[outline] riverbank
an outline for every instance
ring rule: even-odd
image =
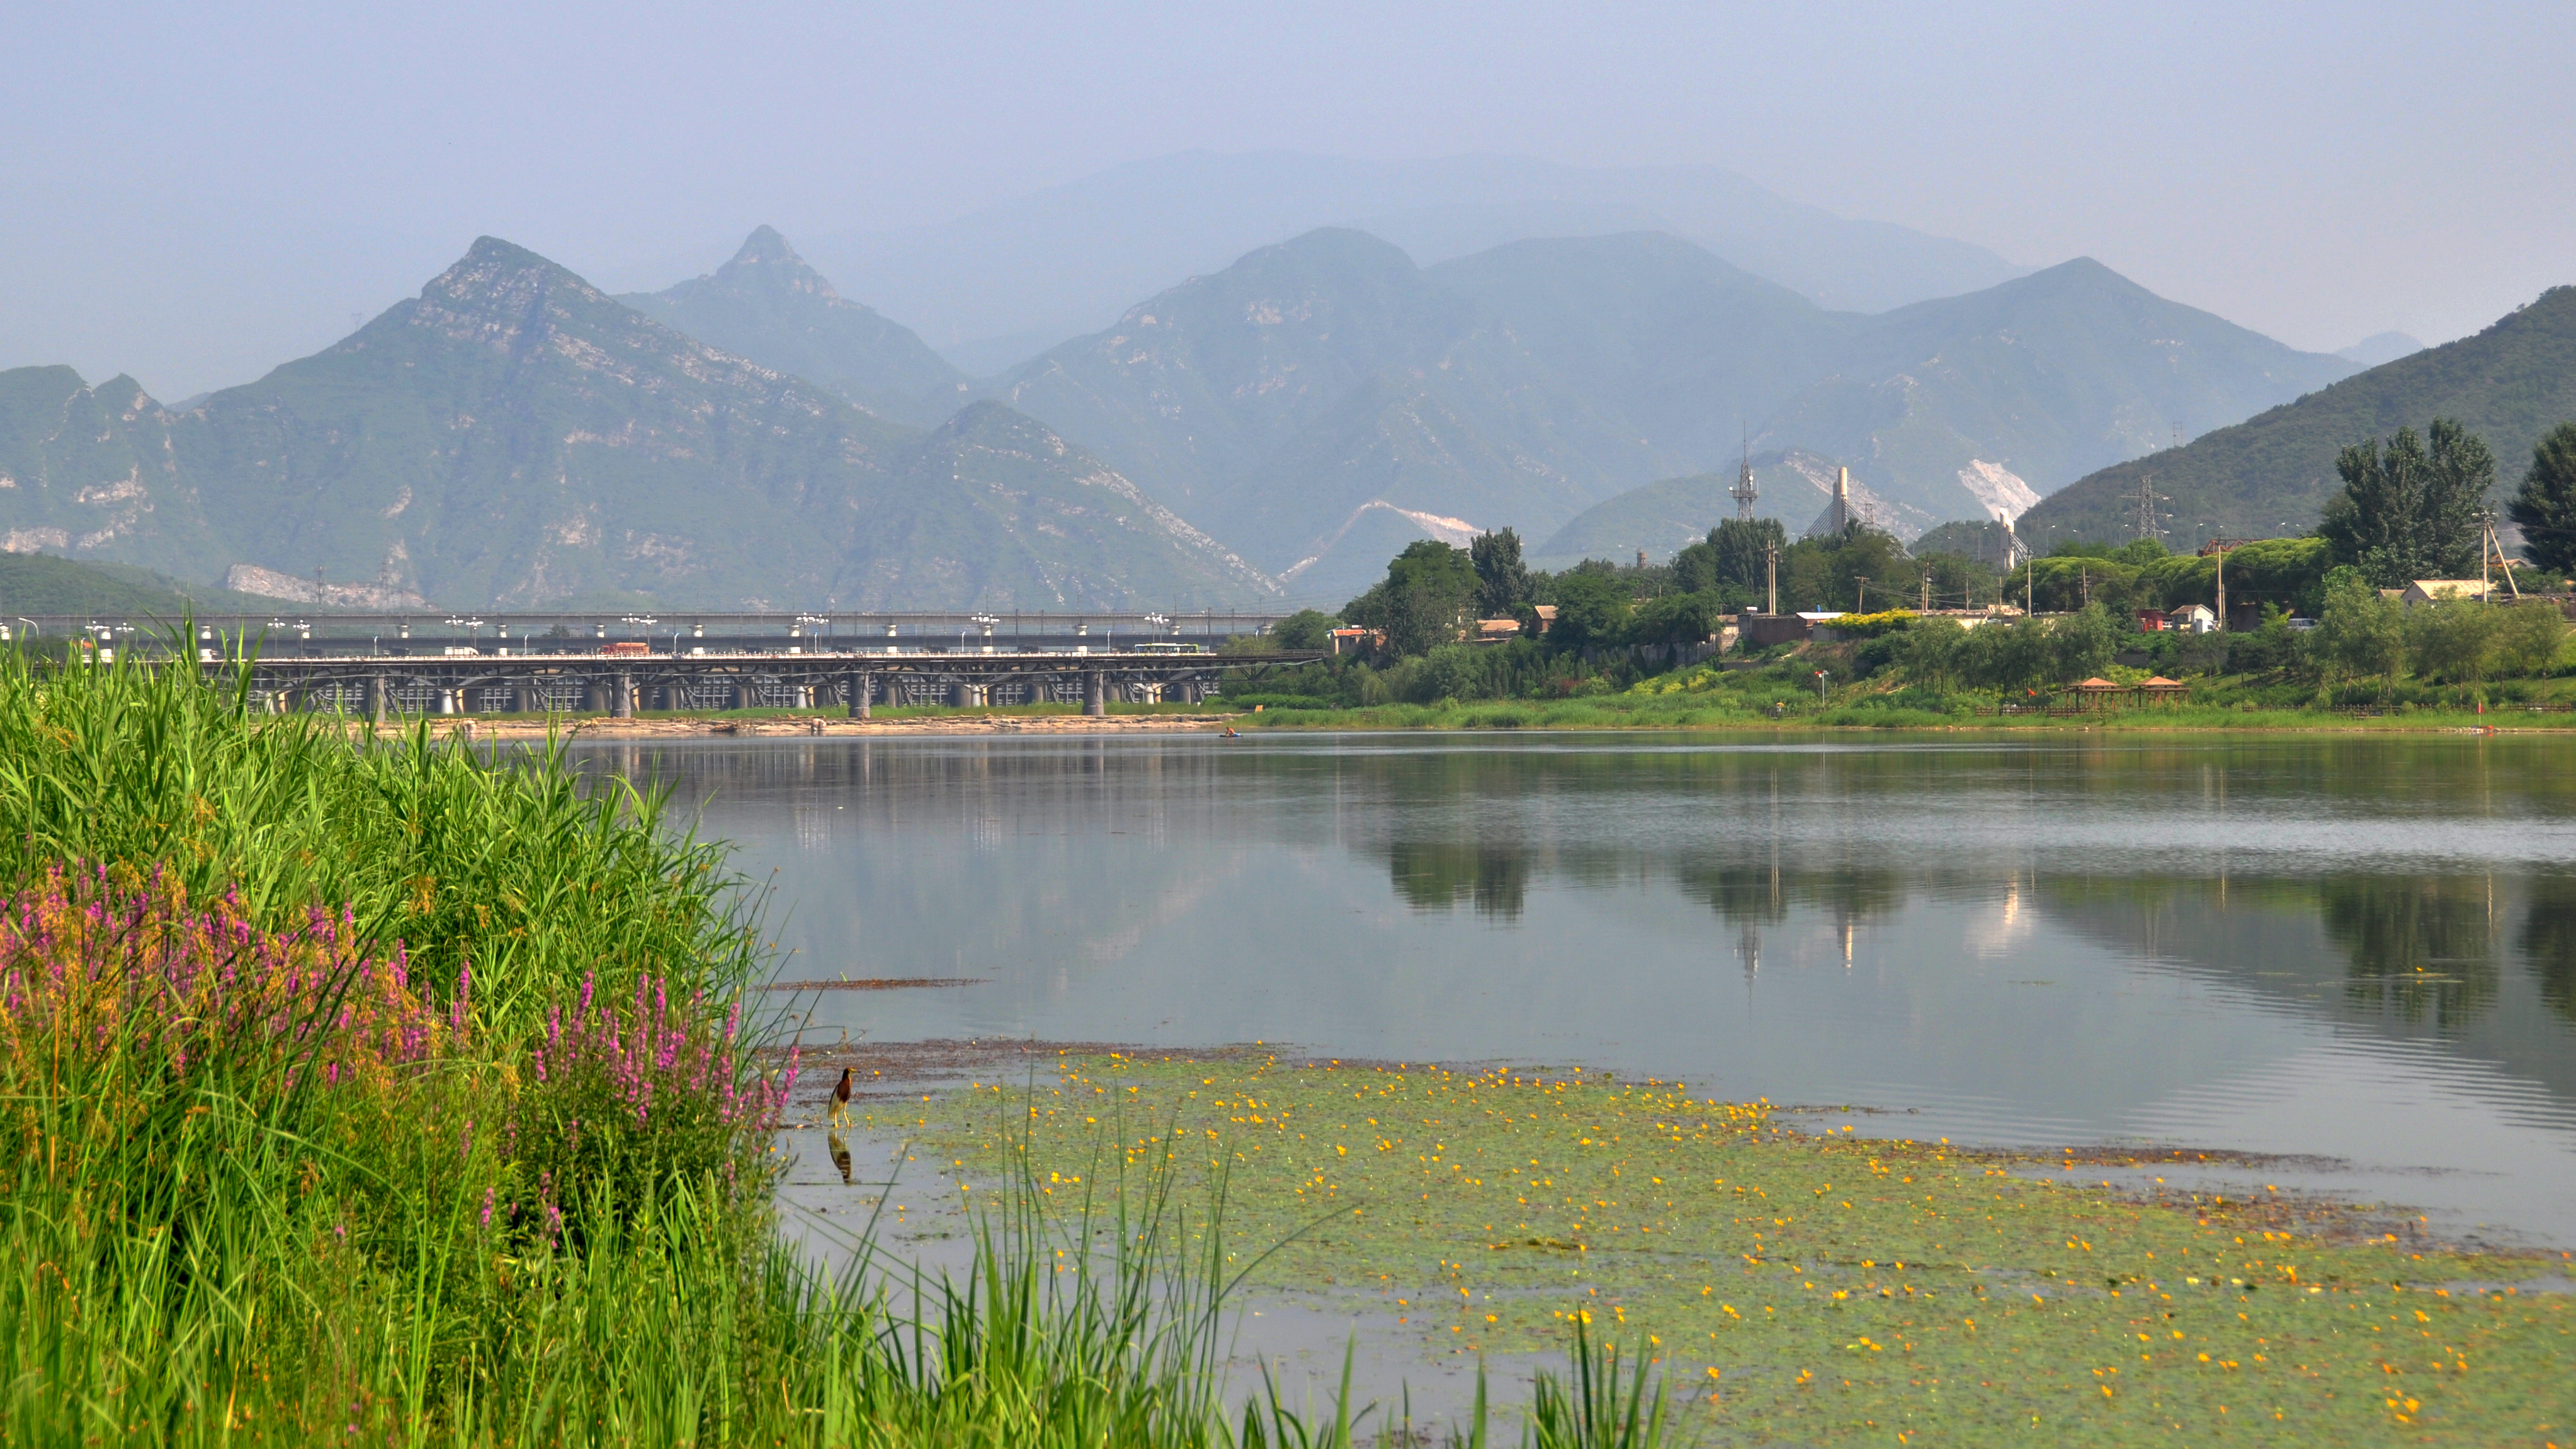
[[[1511,731],[1516,730],[1670,730],[1721,733],[2134,733],[2230,731],[2356,733],[2576,733],[2576,712],[2425,710],[2369,714],[2316,710],[2186,707],[2071,713],[2026,712],[1957,714],[1862,703],[1818,706],[1806,699],[1779,713],[1637,695],[1612,695],[1555,702],[1511,701],[1396,704],[1347,709],[1270,709],[1234,720],[1238,729]]]
[[[2204,1153],[2077,1149],[2033,1155],[1802,1131],[1769,1104],[1699,1099],[1678,1083],[1598,1080],[1577,1072],[1289,1061],[1267,1054],[1066,1054],[1049,1082],[1018,1071],[916,1102],[869,1104],[869,1125],[914,1137],[977,1193],[999,1186],[1021,1153],[1050,1204],[1098,1203],[1136,1175],[1166,1165],[1224,1185],[1227,1251],[1255,1285],[1419,1348],[1427,1363],[1513,1354],[1559,1341],[1571,1321],[1636,1348],[1685,1399],[1684,1437],[1825,1444],[1988,1443],[2010,1430],[2111,1445],[2241,1432],[2271,1443],[2565,1443],[2576,1420],[2576,1384],[2563,1373],[2576,1304],[2565,1254],[2460,1253],[2432,1240],[2403,1208],[2301,1199],[2259,1186],[2264,1161]],[[2214,1166],[2259,1185],[2211,1189],[2199,1179]]]
[[[2576,734],[2576,712],[2426,710],[2370,715],[2314,710],[2187,708],[2075,714],[1952,715],[1860,705],[1773,715],[1715,707],[1675,707],[1614,696],[1559,702],[1502,701],[1321,710],[1266,708],[1258,712],[1141,709],[1094,718],[1068,709],[913,710],[857,722],[836,714],[761,712],[636,717],[487,715],[429,718],[433,733],[478,741],[534,742],[550,736],[588,741],[642,741],[699,738],[1138,735],[1224,731],[1353,732],[1669,731],[1750,736],[2211,733],[2216,732],[2379,734]],[[417,728],[418,719],[348,726],[353,734],[390,738]]]

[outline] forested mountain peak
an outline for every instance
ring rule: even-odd
[[[2435,416],[2456,418],[2485,440],[2498,459],[2500,484],[2517,480],[2538,437],[2556,423],[2576,417],[2576,286],[2548,291],[2470,337],[2402,356],[2189,442],[2096,471],[2044,500],[2024,524],[2029,537],[2121,539],[2130,535],[2142,484],[2160,497],[2157,509],[2174,536],[2188,542],[2222,534],[2260,537],[2305,532],[2339,484],[2334,463],[2341,447],[2393,434],[2400,426],[2424,430]]]

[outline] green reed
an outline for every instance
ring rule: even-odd
[[[324,719],[258,714],[238,667],[213,680],[130,664],[46,672],[0,658],[0,899],[13,903],[17,977],[78,956],[88,996],[11,995],[0,1072],[0,1130],[14,1150],[0,1173],[0,1444],[205,1445],[1222,1445],[1278,1442],[1295,1421],[1271,1396],[1230,1421],[1223,1371],[1230,1295],[1222,1184],[1185,1193],[1162,1165],[1122,1166],[1094,1201],[1056,1209],[1027,1169],[979,1213],[974,1260],[954,1279],[904,1269],[863,1233],[831,1272],[777,1232],[775,1105],[735,1110],[778,1084],[747,1063],[689,1077],[690,1043],[716,1040],[763,964],[749,897],[715,846],[672,826],[661,794],[577,776],[559,748],[492,759],[418,732],[394,744],[352,739]],[[214,964],[293,973],[257,1010],[198,1017],[205,1001],[146,974],[142,909],[120,917],[120,892],[224,906]],[[606,1053],[600,1031],[557,1028],[597,999],[631,1002],[623,1044],[647,1022],[673,1044],[651,1112],[636,1109],[613,1153],[551,1149],[548,1134],[593,1130],[644,1068],[566,1072],[566,1053]],[[409,961],[400,1010],[455,1025],[352,1076],[338,1070],[352,993],[383,987],[386,961]],[[1541,1444],[1653,1444],[1661,1424],[1601,1439],[1544,1387],[1532,1428]],[[1324,1440],[1355,1443],[1347,1390]],[[95,891],[35,906],[66,878]],[[1487,1437],[1481,1397],[1463,1444]],[[673,1104],[683,1076],[707,1101]]]
[[[451,982],[470,956],[484,1022],[495,1029],[530,1025],[541,1002],[563,998],[587,974],[615,993],[646,971],[722,998],[754,982],[762,960],[741,882],[723,868],[723,850],[672,821],[666,793],[575,771],[559,744],[494,758],[421,729],[385,742],[354,738],[330,715],[258,715],[243,662],[202,683],[189,667],[144,667],[130,653],[113,666],[48,670],[16,655],[0,655],[0,889],[16,887],[61,860],[162,867],[201,899],[232,889],[257,914],[321,905],[351,911],[372,936],[405,942],[420,977]]]

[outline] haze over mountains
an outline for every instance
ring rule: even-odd
[[[1060,342],[1104,328],[1140,299],[1287,237],[1326,227],[1347,227],[1383,238],[1427,265],[1518,240],[1654,230],[1688,238],[1827,307],[1867,312],[1992,286],[2025,270],[1980,247],[1883,222],[1851,219],[1786,199],[1735,173],[1711,166],[1588,167],[1488,154],[1384,162],[1292,153],[1216,154],[1199,150],[1142,160],[932,226],[807,237],[807,254],[849,293],[885,304],[966,371],[992,375]]]
[[[2212,536],[2270,537],[2312,528],[2324,503],[2341,485],[2334,464],[2340,448],[2412,427],[2422,434],[2437,415],[2460,420],[2487,443],[2497,457],[2499,494],[2518,484],[2539,436],[2560,422],[2576,420],[2576,287],[2557,287],[2470,337],[2412,353],[2189,443],[2100,469],[2047,498],[2019,522],[2028,539],[2133,537],[2141,481],[2160,497],[2155,508],[2177,546],[2194,546]]]
[[[1513,244],[1425,269],[1379,238],[1330,228],[1269,248],[1133,306],[1113,329],[1057,347],[1006,378],[1002,398],[1097,448],[1116,468],[1304,594],[1350,593],[1383,565],[1388,539],[1511,525],[1542,539],[1591,505],[1659,479],[1702,471],[1736,454],[1744,433],[1764,452],[1804,451],[1848,465],[1883,523],[1907,537],[1942,519],[2019,511],[2081,473],[2294,397],[2355,370],[2344,360],[2302,353],[2144,290],[2084,259],[1983,290],[1872,316],[1827,311],[1677,238],[1653,233]],[[1784,521],[1803,529],[1815,504],[1783,494]]]
[[[64,367],[0,372],[0,546],[147,565],[177,576],[333,603],[718,607],[1230,607],[1284,600],[1334,605],[1363,589],[1407,541],[1516,526],[1541,564],[1674,548],[1725,515],[1738,452],[1755,454],[1762,512],[1804,532],[1847,465],[1862,514],[1908,538],[1944,520],[2018,515],[2056,488],[2327,388],[2359,364],[2294,349],[2148,292],[2087,258],[1874,314],[1830,309],[1684,238],[1660,231],[1516,240],[1425,267],[1389,240],[1350,227],[1313,230],[1132,301],[1109,328],[1053,346],[988,381],[966,377],[899,320],[846,296],[765,226],[717,270],[658,292],[612,298],[547,260],[489,237],[427,287],[334,346],[250,384],[165,409],[124,378],[90,389]],[[2288,489],[2304,499],[2340,437]],[[2440,348],[2370,373],[2412,377]]]
[[[177,413],[160,407],[126,381],[88,390],[65,368],[0,372],[0,533],[7,543],[158,567],[180,576],[320,575],[373,588],[383,601],[526,607],[623,601],[720,607],[1223,606],[1272,591],[1268,581],[1077,448],[1000,406],[970,407],[928,434],[880,420],[813,384],[718,351],[659,325],[533,253],[484,237],[456,265],[337,345]]]
[[[909,330],[866,306],[843,299],[774,229],[761,225],[726,264],[712,273],[654,293],[621,295],[618,300],[677,330],[711,345],[817,383],[883,417],[928,427],[945,419],[966,402],[970,380]]]

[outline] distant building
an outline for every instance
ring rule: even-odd
[[[2215,631],[2218,617],[2210,607],[2193,603],[2168,612],[2168,628],[2184,633],[2203,634]]]
[[[1521,624],[1516,618],[1505,618],[1479,619],[1471,642],[1486,644],[1505,642],[1520,635]]]
[[[2159,609],[2141,609],[2136,611],[2136,616],[2140,630],[2144,632],[2164,632],[2170,627],[2167,611]]]
[[[2427,579],[2411,581],[2398,595],[2399,601],[2409,607],[2432,602],[2445,597],[2467,600],[2483,600],[2493,586],[2488,581],[2479,579]]]
[[[1385,646],[1385,634],[1383,630],[1355,627],[1346,627],[1330,631],[1329,638],[1332,652],[1337,655],[1378,651]]]

